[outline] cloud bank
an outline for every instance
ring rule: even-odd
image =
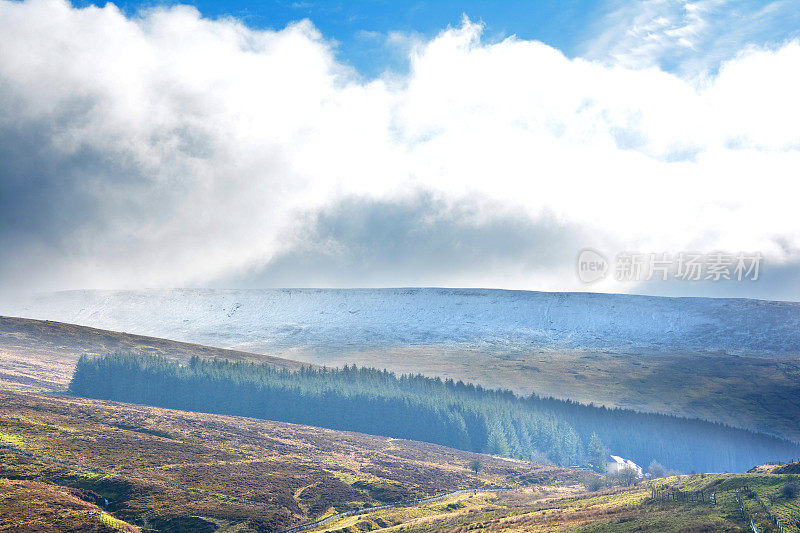
[[[408,72],[367,80],[336,60],[333,46],[306,20],[277,31],[254,30],[235,20],[207,20],[191,7],[155,8],[129,19],[113,6],[78,9],[60,0],[0,1],[0,285],[5,289],[121,288],[237,284],[248,286],[467,285],[550,290],[585,289],[574,276],[574,259],[580,247],[665,252],[692,250],[760,251],[785,274],[800,260],[800,218],[796,214],[797,173],[800,168],[800,42],[764,48],[745,47],[713,75],[691,76],[645,65],[568,57],[540,42],[510,38],[490,44],[481,40],[481,26],[467,21],[411,48]],[[607,282],[590,289],[634,290]]]

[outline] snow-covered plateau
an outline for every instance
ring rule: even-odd
[[[1,315],[51,320],[222,347],[254,345],[275,350],[297,347],[327,352],[387,347],[443,345],[494,351],[539,350],[581,350],[632,353],[719,353],[776,356],[800,354],[800,303],[737,299],[675,298],[589,293],[557,293],[472,289],[409,288],[405,289],[284,289],[250,290],[165,289],[122,291],[84,290],[49,293],[0,303]]]

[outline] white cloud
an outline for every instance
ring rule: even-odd
[[[617,2],[615,8],[597,22],[597,34],[586,40],[583,56],[630,68],[657,67],[691,76],[701,77],[715,71],[721,63],[734,57],[747,46],[768,44],[779,45],[787,38],[798,35],[800,12],[797,0],[774,0],[770,2],[750,2],[746,0],[645,0],[641,2]]]
[[[593,40],[590,48],[594,49],[595,56],[606,54],[617,63],[630,68],[643,68],[657,65],[666,56],[673,56],[695,51],[705,39],[710,28],[709,14],[725,4],[725,0],[702,0],[695,2],[679,0],[648,0],[641,3],[628,3],[610,14],[604,22],[607,28]]]
[[[41,288],[171,286],[209,283],[264,266],[292,252],[304,236],[308,217],[354,198],[368,206],[408,202],[422,192],[459,207],[459,224],[530,231],[530,225],[506,223],[511,213],[597,235],[587,246],[611,245],[646,251],[715,250],[761,250],[774,261],[796,261],[800,245],[800,220],[796,215],[797,171],[800,167],[799,44],[791,41],[775,49],[748,48],[722,66],[718,75],[699,81],[643,65],[624,66],[567,57],[542,43],[511,38],[491,45],[481,41],[481,26],[466,22],[412,48],[408,76],[364,81],[335,60],[330,46],[307,20],[277,32],[252,30],[233,20],[206,21],[192,8],[155,9],[130,20],[113,7],[77,9],[57,0],[0,3],[0,168],[3,190],[0,237],[3,286],[24,283]],[[477,258],[472,266],[460,265],[450,284],[438,266],[435,279],[427,275],[424,261],[400,277],[392,270],[371,277],[371,284],[469,285],[470,275],[482,285],[538,289],[579,289],[571,263],[542,270],[504,253],[510,264]],[[688,24],[669,29],[677,38],[691,40],[694,30]],[[306,285],[313,279],[299,276],[293,284]],[[468,203],[486,208],[462,210]],[[491,261],[491,276],[482,268]]]

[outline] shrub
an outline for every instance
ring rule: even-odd
[[[593,479],[587,483],[586,487],[588,491],[593,492],[597,491],[601,489],[603,485],[602,480],[599,478],[595,478]]]
[[[472,461],[470,465],[470,469],[477,475],[480,470],[481,470],[482,466],[481,462],[477,459]]]
[[[659,463],[657,461],[653,460],[648,467],[647,472],[651,478],[658,478],[665,477],[666,473],[665,467]]]
[[[787,482],[782,489],[781,493],[783,497],[788,499],[792,499],[800,495],[800,485],[796,482]]]

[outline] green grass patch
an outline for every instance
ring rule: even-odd
[[[25,443],[23,439],[17,435],[0,431],[0,441],[7,444],[18,447],[24,447]]]

